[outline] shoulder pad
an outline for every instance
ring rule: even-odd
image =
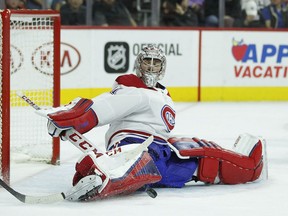
[[[120,85],[123,85],[129,87],[144,88],[148,89],[148,88],[143,82],[140,78],[133,74],[129,74],[125,75],[122,75],[118,77],[117,77],[115,81]]]

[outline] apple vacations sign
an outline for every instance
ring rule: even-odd
[[[263,44],[262,46],[258,44],[246,44],[243,39],[238,41],[233,38],[232,41],[232,54],[235,60],[242,64],[234,66],[234,71],[236,78],[287,78],[288,74],[288,66],[282,66],[287,65],[288,51],[288,45],[280,45],[276,46],[272,44]]]

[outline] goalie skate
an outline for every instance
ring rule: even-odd
[[[102,180],[100,176],[96,175],[90,175],[83,178],[73,187],[65,194],[65,199],[71,201],[77,201],[86,199],[87,194],[92,191],[97,191],[100,187],[102,184]]]

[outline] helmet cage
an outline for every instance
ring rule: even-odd
[[[149,46],[143,48],[143,49],[138,55],[135,61],[135,65],[136,75],[149,87],[153,87],[156,85],[159,80],[163,79],[164,75],[165,75],[166,63],[166,58],[162,50],[157,48],[153,45],[149,45]]]

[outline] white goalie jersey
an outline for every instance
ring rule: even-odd
[[[175,115],[174,104],[166,88],[159,84],[153,88],[147,88],[137,76],[132,74],[128,75],[124,75],[117,78],[113,90],[109,93],[105,93],[100,96],[94,98],[92,108],[98,116],[98,126],[110,124],[109,130],[107,132],[105,137],[107,146],[106,146],[109,150],[113,145],[127,136],[132,136],[147,137],[152,134],[157,139],[164,142],[168,139],[170,131],[174,128],[175,122]]]

